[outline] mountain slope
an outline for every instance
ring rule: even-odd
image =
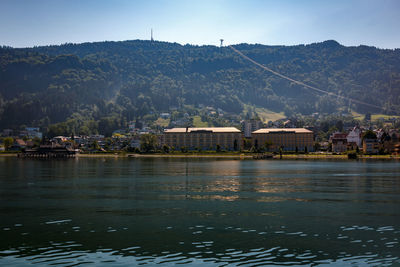
[[[326,91],[382,107],[380,110],[308,89],[267,72],[242,58],[228,47],[179,45],[175,43],[141,41],[87,43],[17,49],[4,47],[0,49],[0,127],[6,128],[24,125],[37,125],[43,127],[60,122],[69,122],[81,127],[102,129],[123,126],[128,121],[140,118],[147,114],[167,111],[172,107],[202,104],[240,115],[245,104],[267,108],[277,112],[309,114],[315,112],[327,113],[342,112],[350,108],[360,113],[373,112],[393,113],[400,108],[400,50],[384,50],[366,46],[345,47],[334,41],[294,46],[272,46],[241,44],[234,47],[254,60],[272,69],[290,77]]]

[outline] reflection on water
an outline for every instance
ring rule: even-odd
[[[46,161],[0,158],[0,265],[24,265],[28,264],[69,266],[76,265],[176,265],[228,266],[285,265],[388,266],[400,264],[400,172],[399,161],[255,161],[192,159],[82,159]]]

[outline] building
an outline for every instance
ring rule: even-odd
[[[347,151],[354,151],[358,149],[359,149],[359,147],[356,142],[347,142]]]
[[[281,148],[285,151],[314,151],[313,144],[314,144],[313,137],[313,132],[304,128],[265,128],[252,132],[252,143],[255,148],[265,148],[269,151],[277,151]]]
[[[361,147],[362,143],[362,132],[360,128],[361,127],[356,126],[348,133],[347,138],[347,143],[351,143],[355,142],[358,147]]]
[[[171,117],[170,113],[164,112],[165,113],[161,113],[160,116],[162,119],[169,119]]]
[[[8,137],[13,135],[13,130],[11,129],[4,129],[1,135],[5,137]]]
[[[22,139],[16,138],[18,139],[15,139],[13,144],[9,149],[9,150],[14,151],[19,151],[26,148],[27,145],[25,141]]]
[[[332,152],[339,153],[346,152],[347,150],[348,141],[346,133],[340,133],[336,132],[338,133],[333,133],[330,139],[330,140],[332,144]]]
[[[395,151],[396,145],[398,142],[398,136],[396,132],[397,131],[391,130],[393,131],[386,132],[381,136],[380,143],[380,148],[383,152],[384,153],[394,153]]]
[[[363,153],[366,154],[378,154],[379,150],[379,143],[377,139],[371,139],[365,138],[363,141]]]
[[[20,157],[26,157],[31,158],[29,157],[48,158],[67,158],[74,157],[75,155],[75,150],[69,147],[62,145],[54,143],[50,143],[52,144],[41,145],[37,148],[31,149],[27,149],[17,156]]]
[[[224,127],[202,128],[179,128],[165,129],[162,140],[162,144],[168,145],[168,146],[177,150],[183,148],[190,150],[195,150],[199,149],[206,150],[217,150],[218,146],[222,150],[240,150],[242,146],[242,135],[241,131],[236,128],[232,127]]]
[[[247,138],[251,138],[251,133],[261,128],[262,128],[263,125],[261,121],[259,120],[252,119],[250,120],[246,120],[242,121],[242,132],[244,133],[244,137]]]

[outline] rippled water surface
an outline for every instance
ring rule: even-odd
[[[191,159],[79,159],[46,161],[8,158],[0,158],[0,266],[51,265],[132,266],[139,265],[238,266],[298,265],[309,266],[385,266],[400,265],[400,161],[272,161]]]

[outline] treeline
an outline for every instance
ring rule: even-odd
[[[174,43],[143,41],[85,43],[17,49],[6,47],[0,48],[0,127],[5,128],[16,128],[26,126],[46,127],[51,134],[72,131],[83,134],[109,132],[117,128],[126,126],[127,122],[142,118],[147,115],[167,111],[172,107],[180,108],[186,105],[197,106],[201,104],[215,107],[234,114],[242,113],[244,104],[263,107],[279,112],[284,111],[286,115],[319,113],[342,113],[351,109],[361,113],[374,112],[393,114],[395,110],[400,110],[400,50],[384,50],[366,46],[344,47],[334,41],[305,45],[292,46],[236,45],[237,49],[258,62],[285,75],[330,92],[380,106],[385,110],[380,110],[316,92],[277,77],[242,59],[228,47],[179,45]]]

